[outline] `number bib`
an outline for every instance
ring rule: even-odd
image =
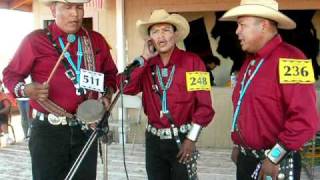
[[[306,60],[302,59],[296,59],[280,58],[279,67],[279,78],[280,84],[311,84],[315,82],[313,69],[311,60],[310,59]]]
[[[188,91],[196,91],[201,90],[210,91],[211,88],[210,81],[209,73],[208,72],[204,72],[196,71],[194,72],[186,72],[187,92]]]
[[[104,92],[104,88],[103,90],[104,84],[104,74],[102,73],[95,72],[83,69],[81,69],[80,76],[80,87],[82,88],[89,89],[95,91]]]

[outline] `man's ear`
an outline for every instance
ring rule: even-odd
[[[270,21],[265,19],[264,18],[261,24],[261,30],[263,31],[267,28],[268,28],[269,25],[270,27]]]
[[[49,8],[50,8],[51,12],[53,17],[56,18],[56,3],[52,3]]]

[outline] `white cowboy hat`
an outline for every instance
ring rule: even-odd
[[[38,0],[41,2],[46,5],[49,5],[54,2],[58,2],[71,3],[87,3],[91,0]]]
[[[227,11],[220,19],[222,21],[237,21],[238,16],[254,16],[272,20],[278,23],[278,28],[283,29],[293,29],[296,27],[296,23],[291,19],[279,11],[278,4],[275,0],[241,0],[240,5],[233,8]]]
[[[155,24],[164,23],[172,24],[172,25],[176,27],[177,39],[177,41],[180,41],[186,38],[190,31],[190,29],[188,21],[182,16],[178,14],[169,14],[166,10],[162,9],[158,9],[160,10],[154,10],[151,15],[148,21],[145,21],[139,20],[136,22],[136,26],[140,34],[144,39],[149,36],[149,32],[148,31],[149,27]]]

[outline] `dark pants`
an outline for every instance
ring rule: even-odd
[[[157,136],[153,135],[150,133],[146,133],[146,167],[148,178],[148,180],[188,180],[188,177],[186,167],[184,164],[179,163],[177,158],[178,148],[176,142],[172,139],[166,140],[162,140]]]
[[[250,180],[252,179],[251,176],[256,168],[257,164],[261,161],[260,160],[251,156],[246,156],[240,152],[237,161],[237,180]],[[300,180],[301,162],[301,158],[299,153],[294,153],[293,157],[294,165],[293,171],[294,173],[294,180]]]
[[[69,171],[73,164],[73,163],[78,156],[89,136],[82,131],[78,126],[71,127],[67,125],[65,126],[60,125],[58,126],[54,126],[42,121],[35,119],[32,123],[31,127],[32,129],[29,144],[30,153],[31,155],[33,180],[63,180]],[[81,164],[73,179],[74,180],[96,180],[97,151],[97,143],[94,142]]]

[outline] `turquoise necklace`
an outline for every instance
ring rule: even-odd
[[[75,72],[76,76],[74,84],[76,89],[76,94],[79,95],[83,94],[84,92],[82,88],[81,89],[79,84],[80,80],[80,70],[83,58],[83,53],[81,41],[79,37],[78,38],[78,42],[77,59],[77,65],[75,65],[72,59],[69,51],[67,51],[64,53],[64,57],[65,57],[73,70]],[[62,49],[66,48],[61,37],[59,37],[59,42]]]
[[[175,64],[172,68],[170,75],[166,84],[165,85],[162,78],[162,74],[159,67],[160,66],[156,66],[156,71],[160,87],[161,87],[163,93],[161,101],[162,107],[162,112],[164,113],[168,113],[167,100],[167,92],[171,85],[173,80],[173,78],[175,71]]]
[[[253,61],[249,63],[244,74],[243,78],[241,82],[240,94],[235,111],[233,117],[232,127],[231,132],[233,132],[235,131],[237,127],[238,117],[240,113],[240,108],[243,101],[243,99],[248,88],[252,81],[252,80],[257,73],[264,61],[264,59],[261,59],[261,60],[247,81],[246,83],[245,80],[246,79],[248,74],[249,74],[249,69],[251,65],[255,63],[255,60],[251,60]]]

